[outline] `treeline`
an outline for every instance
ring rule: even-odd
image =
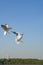
[[[11,59],[12,58],[8,59],[0,59],[0,63],[5,64],[43,64],[43,60],[35,59],[13,59],[15,58]]]

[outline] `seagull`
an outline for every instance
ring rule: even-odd
[[[4,35],[8,35],[7,34],[10,29],[13,29],[11,28],[6,24],[3,25],[1,25],[1,27],[3,30],[4,31]]]
[[[18,32],[11,32],[16,35],[15,43],[16,42],[18,44],[23,41],[21,41],[21,40],[23,36],[23,34],[21,34]]]

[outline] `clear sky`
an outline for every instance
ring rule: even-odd
[[[3,58],[9,56],[7,57],[21,58],[38,58],[43,59],[43,0],[0,0],[0,25],[3,24],[8,24],[11,28],[12,26],[12,30],[18,32],[25,34],[24,35],[22,40],[24,41],[18,45],[15,43],[15,35],[13,35],[13,32],[12,34],[10,30],[9,33],[11,33],[6,35],[8,36],[4,36],[3,33],[3,32],[0,26],[0,58]]]

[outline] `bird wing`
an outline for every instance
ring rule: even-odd
[[[18,35],[18,33],[16,32],[11,31],[15,34]]]

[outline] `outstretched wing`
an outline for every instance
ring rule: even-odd
[[[13,32],[13,31],[11,32],[17,35],[19,34],[17,32]]]

